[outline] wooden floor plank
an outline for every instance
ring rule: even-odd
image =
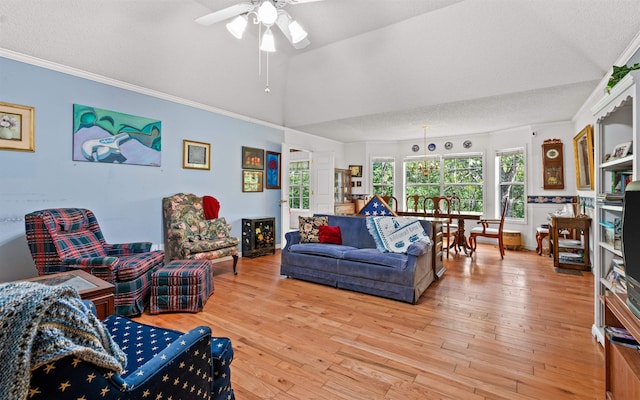
[[[279,273],[279,254],[252,259],[240,258],[237,276],[231,273],[231,262],[214,263],[215,292],[200,313],[144,314],[136,319],[143,322],[184,331],[200,325],[211,326],[215,336],[231,337],[235,351],[235,360],[232,365],[232,384],[239,400],[268,399],[296,400],[363,399],[421,399],[604,399],[604,361],[602,347],[590,337],[593,318],[593,277],[588,271],[579,276],[554,273],[551,258],[524,251],[508,251],[502,261],[495,246],[479,244],[474,258],[452,254],[445,262],[446,272],[442,279],[433,283],[415,305],[281,277]]]

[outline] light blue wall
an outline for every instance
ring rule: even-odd
[[[265,190],[260,193],[243,193],[241,186],[241,146],[248,146],[279,152],[284,138],[283,129],[242,120],[133,91],[6,58],[0,57],[0,101],[35,107],[35,152],[24,152],[0,150],[0,282],[37,275],[27,246],[24,231],[24,214],[39,209],[57,207],[84,207],[94,211],[108,242],[150,241],[155,244],[163,243],[161,199],[178,191],[215,196],[221,203],[221,213],[233,227],[232,233],[241,236],[240,223],[243,217],[273,216],[277,218],[277,238],[280,238],[280,190]],[[72,107],[74,103],[161,120],[162,124],[162,166],[158,167],[81,162],[72,161]],[[211,171],[182,169],[182,143],[183,139],[211,143]]]

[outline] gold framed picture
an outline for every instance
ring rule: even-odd
[[[34,107],[13,104],[0,102],[0,149],[6,150],[27,151],[35,152],[34,133],[34,115],[35,111]]]
[[[349,165],[349,169],[352,177],[362,177],[363,170],[363,166],[361,165]]]
[[[242,192],[263,192],[263,171],[251,170],[242,170]]]
[[[576,184],[578,190],[592,190],[594,187],[594,183],[593,179],[594,175],[594,159],[593,136],[593,130],[589,124],[573,138],[574,158],[576,173]]]
[[[183,140],[183,168],[188,169],[193,169],[210,170],[210,143],[205,143],[187,140]]]

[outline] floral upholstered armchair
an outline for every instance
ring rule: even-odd
[[[163,213],[165,240],[165,250],[168,260],[183,259],[211,260],[231,256],[233,260],[233,273],[237,274],[236,267],[238,256],[238,249],[239,239],[230,235],[230,226],[223,217],[206,219],[203,207],[203,198],[190,193],[179,193],[163,199]]]

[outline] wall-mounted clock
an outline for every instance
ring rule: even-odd
[[[563,145],[560,139],[548,139],[543,142],[542,147],[543,182],[543,188],[546,190],[551,190],[564,189],[564,177],[563,154]]]

